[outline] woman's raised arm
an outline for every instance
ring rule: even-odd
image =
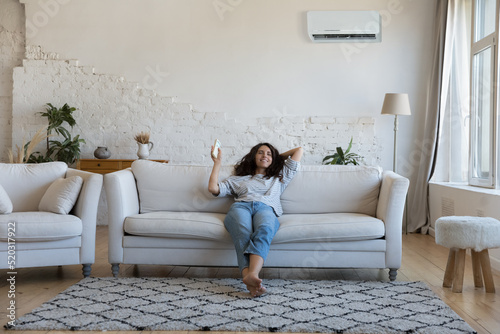
[[[297,147],[292,149],[280,154],[280,155],[286,159],[287,158],[290,156],[292,160],[296,161],[300,161],[302,157],[303,153],[303,151],[302,147]]]
[[[218,154],[217,158],[214,158],[212,154],[210,154],[211,157],[214,163],[214,164],[209,180],[208,187],[208,191],[214,195],[219,195],[220,191],[218,183],[218,179],[221,165],[222,157],[222,153],[220,147],[218,150]],[[213,146],[212,146],[211,151],[212,153],[213,147]]]

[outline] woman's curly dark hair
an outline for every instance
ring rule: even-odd
[[[255,161],[256,155],[260,147],[265,146],[269,147],[271,151],[272,155],[272,163],[266,170],[265,178],[278,177],[281,181],[283,177],[281,173],[284,163],[285,159],[280,155],[278,150],[272,145],[268,143],[259,143],[252,148],[249,153],[242,158],[234,167],[234,175],[238,176],[255,175],[256,170],[257,166]]]

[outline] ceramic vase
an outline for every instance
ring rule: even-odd
[[[150,152],[153,148],[153,142],[148,142],[150,143],[141,144],[143,143],[138,143],[138,148],[137,155],[139,159],[146,159],[149,157],[150,153]]]
[[[97,147],[97,148],[94,152],[94,156],[98,159],[107,159],[111,156],[111,152],[109,151],[107,147],[105,147],[99,146],[101,147]]]

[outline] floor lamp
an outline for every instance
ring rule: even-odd
[[[394,125],[394,143],[393,166],[393,171],[397,173],[397,142],[398,120],[398,115],[411,115],[408,94],[392,93],[386,93],[381,114],[393,115],[395,116]]]
[[[408,94],[396,93],[386,93],[382,109],[381,114],[393,115],[395,116],[394,125],[394,141],[393,164],[393,171],[397,174],[397,142],[398,120],[398,115],[411,115]],[[408,233],[408,218],[407,197],[406,195],[405,207],[406,205],[405,226],[405,233]]]

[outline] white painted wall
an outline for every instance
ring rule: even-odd
[[[114,74],[156,90],[160,95],[176,97],[176,101],[190,103],[199,112],[223,112],[240,121],[261,116],[303,116],[374,117],[377,137],[384,150],[379,152],[383,168],[392,168],[392,139],[393,117],[379,115],[385,92],[408,92],[414,115],[400,119],[399,155],[404,161],[406,152],[414,150],[423,119],[421,115],[425,107],[426,81],[430,67],[434,8],[436,0],[411,1],[407,0],[304,0],[300,1],[278,0],[53,0],[22,0],[26,5],[27,31],[27,45],[41,45],[43,50],[59,53],[63,59],[78,59],[82,65],[95,66],[96,72]],[[336,44],[312,43],[308,38],[306,28],[306,14],[307,10],[379,10],[383,18],[382,44]]]

